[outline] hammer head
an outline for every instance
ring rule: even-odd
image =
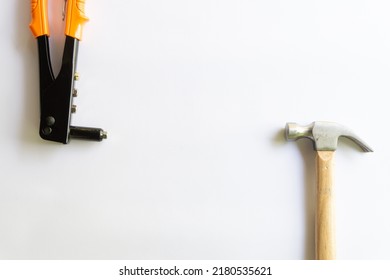
[[[356,143],[364,152],[372,152],[373,150],[351,131],[345,127],[336,123],[330,122],[326,122],[318,121],[310,124],[306,126],[299,125],[295,123],[287,123],[285,131],[286,139],[289,140],[296,140],[302,138],[308,138],[312,140],[314,144],[314,149],[318,151],[335,151],[337,147],[338,139],[340,137],[345,137],[350,139]]]

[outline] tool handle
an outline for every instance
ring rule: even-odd
[[[32,18],[31,22],[29,26],[34,36],[37,37],[44,35],[50,36],[49,35],[48,13],[48,11],[47,0],[31,0],[31,12]]]
[[[317,167],[317,201],[316,224],[316,259],[323,260],[330,260],[335,258],[335,238],[334,215],[333,190],[333,163],[334,151],[317,151],[317,157],[316,161]]]
[[[84,11],[85,9],[85,0],[67,0],[67,8],[66,19],[65,34],[68,36],[81,40],[82,36],[83,25],[89,20],[86,16]]]

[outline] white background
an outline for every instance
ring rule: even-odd
[[[43,141],[38,136],[39,113],[39,83],[37,44],[28,27],[30,20],[30,2],[26,0],[2,2],[0,25],[2,40],[0,47],[1,74],[0,115],[2,133],[0,147],[0,259],[314,259],[314,195],[315,185],[314,152],[308,140],[287,144],[282,133],[286,122],[309,123],[316,120],[336,121],[351,128],[374,149],[375,153],[363,154],[351,141],[341,140],[336,156],[335,179],[336,189],[337,249],[339,259],[388,259],[390,244],[390,198],[388,126],[390,79],[390,2],[383,0],[280,1],[230,0],[190,0],[86,1],[86,12],[91,21],[85,26],[79,53],[78,111],[73,118],[72,124],[101,127],[109,131],[109,138],[101,143],[74,141],[66,145]],[[58,71],[62,53],[63,40],[61,16],[63,1],[51,0],[50,10],[54,69]]]

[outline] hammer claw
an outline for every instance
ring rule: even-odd
[[[285,132],[287,140],[297,140],[301,138],[309,138],[314,142],[314,146],[315,150],[320,151],[336,151],[339,137],[345,137],[351,140],[357,144],[364,152],[370,152],[374,151],[357,136],[357,135],[347,128],[341,125],[331,122],[317,121],[305,126],[299,125],[295,123],[287,123]]]

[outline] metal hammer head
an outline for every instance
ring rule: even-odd
[[[335,151],[337,147],[338,139],[340,137],[345,137],[350,139],[356,143],[365,152],[372,152],[373,150],[351,131],[345,127],[336,123],[330,122],[326,122],[318,121],[310,124],[306,126],[302,126],[295,123],[287,123],[285,131],[286,139],[289,140],[296,140],[302,138],[307,138],[311,139],[314,143],[314,149],[318,151]]]

